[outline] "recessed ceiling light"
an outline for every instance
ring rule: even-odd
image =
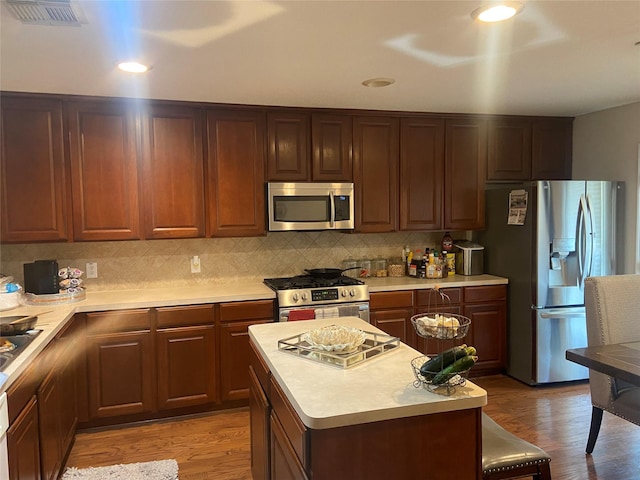
[[[484,22],[497,22],[509,19],[510,18],[521,12],[524,7],[523,3],[507,1],[508,2],[502,2],[498,4],[494,3],[489,5],[485,5],[476,9],[471,13],[471,17],[475,20],[478,20]]]
[[[390,78],[384,78],[378,77],[380,78],[374,78],[366,80],[362,82],[362,85],[369,87],[375,88],[388,86],[394,83],[395,81],[394,79]]]
[[[148,71],[149,67],[143,64],[136,62],[130,61],[118,63],[117,67],[121,70],[126,72],[133,73],[144,73]]]

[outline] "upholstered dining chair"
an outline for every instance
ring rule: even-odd
[[[632,274],[600,277],[590,277],[585,280],[585,299],[588,346],[595,346],[625,342],[640,341],[640,276]],[[592,453],[598,436],[604,411],[608,412],[640,426],[640,388],[616,378],[589,369],[589,376],[592,411],[590,430],[586,448],[586,454]]]

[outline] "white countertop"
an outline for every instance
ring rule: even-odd
[[[38,315],[38,320],[35,328],[43,331],[30,344],[0,375],[0,393],[6,390],[76,313],[138,308],[144,308],[255,300],[275,299],[275,292],[262,283],[244,283],[240,284],[211,284],[165,288],[87,292],[85,299],[78,302],[60,305],[21,306],[10,310],[0,311],[0,316],[27,315],[33,314]],[[502,284],[507,284],[507,279],[488,275],[468,276],[456,275],[443,279],[416,279],[408,277],[366,278],[370,292],[430,288],[436,285],[447,287]]]
[[[399,418],[481,407],[487,403],[486,391],[469,381],[462,387],[458,387],[451,396],[441,395],[413,385],[415,379],[410,361],[422,354],[402,343],[398,348],[346,369],[320,363],[278,350],[278,341],[328,324],[341,324],[372,332],[385,333],[371,325],[355,317],[340,318],[253,325],[248,328],[250,336],[302,421],[308,428],[321,429]]]

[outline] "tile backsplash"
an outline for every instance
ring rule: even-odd
[[[265,278],[289,276],[304,273],[304,268],[340,268],[342,260],[350,258],[400,257],[404,245],[414,249],[439,246],[443,232],[416,233],[358,234],[334,232],[272,232],[263,237],[105,242],[94,242],[0,245],[0,272],[23,284],[23,264],[42,259],[56,259],[60,267],[71,266],[86,271],[86,262],[97,262],[98,278],[88,280],[85,273],[82,277],[88,290],[94,291],[195,285],[205,283],[217,284],[247,282],[260,282]],[[191,274],[190,258],[195,255],[200,257],[201,273]],[[455,238],[465,238],[465,232],[452,232]]]

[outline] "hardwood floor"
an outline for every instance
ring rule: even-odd
[[[560,386],[529,387],[507,376],[492,376],[472,379],[475,383],[486,389],[489,397],[485,412],[506,429],[544,449],[551,457],[552,479],[557,480],[628,480],[640,478],[640,428],[605,412],[599,437],[592,456],[584,455],[590,420],[591,408],[588,384],[582,383]],[[198,417],[167,421],[95,432],[79,433],[66,466],[86,467],[175,458],[179,465],[179,480],[250,480],[249,431],[248,409],[240,409]]]

